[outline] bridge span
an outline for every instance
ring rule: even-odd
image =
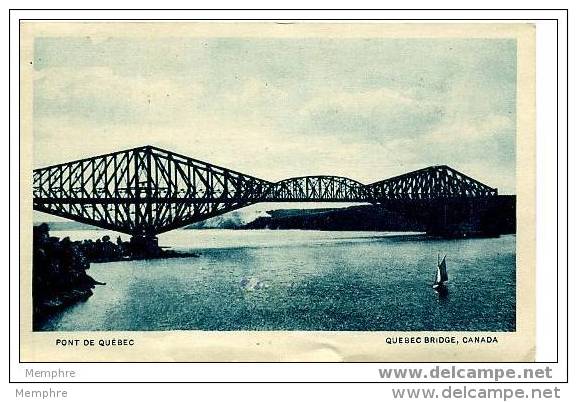
[[[33,206],[35,210],[143,238],[155,238],[156,235],[259,202],[363,202],[395,208],[402,211],[452,205],[457,201],[489,198],[498,196],[497,190],[445,165],[429,167],[369,184],[338,176],[312,176],[289,178],[275,183],[152,146],[145,146],[41,168],[33,170]]]

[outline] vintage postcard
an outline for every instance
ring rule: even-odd
[[[535,350],[535,143],[535,34],[531,24],[450,24],[370,22],[303,22],[21,21],[21,156],[20,357],[22,362],[77,362],[340,361],[363,362],[492,361],[533,361]]]

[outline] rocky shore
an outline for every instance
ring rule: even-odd
[[[90,266],[90,262],[79,246],[78,242],[73,242],[68,238],[61,239],[50,236],[48,225],[42,224],[33,228],[33,281],[32,286],[33,308],[33,329],[37,329],[46,318],[55,312],[68,306],[87,299],[93,294],[92,289],[98,284],[103,284],[90,277],[86,272]]]
[[[114,244],[108,235],[96,240],[72,241],[67,237],[61,239],[50,235],[48,225],[44,223],[33,227],[33,278],[32,282],[33,312],[33,329],[37,331],[45,320],[56,312],[76,303],[87,300],[91,296],[96,285],[106,285],[86,274],[91,262],[97,263],[138,259],[185,257],[197,257],[196,253],[181,253],[171,250],[165,250],[157,245],[147,245],[145,249],[139,244],[132,242],[122,241],[120,236]]]
[[[140,259],[154,259],[165,258],[188,257],[198,257],[199,253],[186,253],[162,248],[158,246],[156,239],[152,241],[145,239],[138,241],[123,241],[120,236],[113,243],[109,236],[105,235],[100,239],[94,241],[90,239],[75,243],[84,254],[90,262],[98,263]]]

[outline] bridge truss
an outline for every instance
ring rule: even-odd
[[[33,206],[35,210],[135,236],[152,236],[259,202],[365,202],[377,204],[392,201],[438,200],[461,197],[484,197],[498,195],[496,190],[447,166],[433,166],[367,185],[348,178],[333,176],[307,176],[271,182],[151,146],[145,146],[33,170]]]

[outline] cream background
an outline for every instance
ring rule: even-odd
[[[279,25],[271,23],[190,23],[174,22],[122,23],[116,22],[96,23],[24,22],[21,27],[21,260],[21,361],[530,361],[534,360],[535,330],[535,254],[535,61],[534,26],[525,24],[446,24],[332,23]],[[397,332],[307,332],[297,331],[251,332],[247,331],[231,332],[184,331],[165,332],[37,333],[31,332],[31,230],[32,226],[31,179],[33,147],[32,126],[32,70],[26,61],[31,59],[34,37],[49,36],[79,36],[106,37],[120,34],[124,36],[147,37],[227,37],[369,37],[418,37],[517,38],[517,226],[517,331],[513,333],[496,333],[499,339],[498,345],[445,346],[433,345],[408,345],[394,346],[385,344],[384,337],[403,335]],[[94,339],[119,338],[135,338],[136,346],[111,350],[79,347],[62,349],[55,346],[55,338]],[[445,334],[410,332],[408,336]],[[474,335],[490,335],[482,333],[470,333]],[[460,336],[468,333],[451,333]]]

